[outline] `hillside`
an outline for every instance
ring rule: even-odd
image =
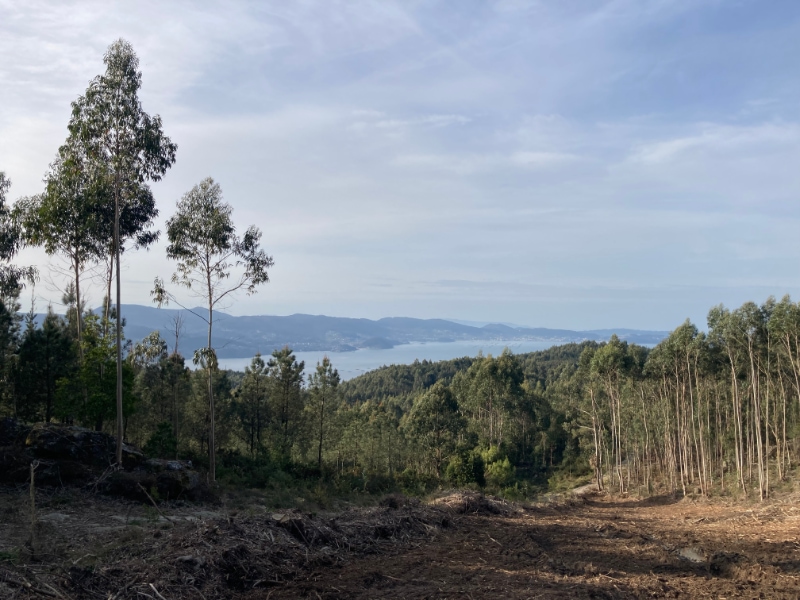
[[[587,341],[606,341],[614,332],[623,340],[639,344],[656,344],[667,336],[669,332],[622,329],[579,331],[559,329],[514,327],[500,324],[493,324],[477,327],[440,319],[419,319],[403,317],[393,317],[374,320],[299,314],[284,316],[234,316],[221,312],[214,312],[214,341],[220,358],[245,358],[254,356],[258,352],[265,354],[287,345],[296,351],[351,351],[360,348],[386,348],[412,342],[448,342],[460,340],[513,341],[523,340],[548,341],[561,344]],[[180,316],[183,324],[178,346],[185,356],[195,349],[206,345],[206,322],[189,310],[157,308],[137,305],[123,305],[123,315],[126,321],[125,336],[132,340],[141,339],[157,329],[172,347],[175,343],[174,320]],[[199,308],[193,311],[204,316],[205,311]]]
[[[349,401],[381,400],[390,397],[398,397],[423,391],[439,381],[449,384],[457,372],[464,372],[472,365],[475,359],[469,356],[445,361],[417,361],[409,365],[392,365],[379,368],[344,382],[341,387],[345,398]],[[539,384],[545,386],[558,378],[563,371],[577,367],[580,356],[586,347],[598,347],[595,341],[585,341],[580,343],[571,343],[553,347],[545,350],[515,355],[522,366],[526,381],[533,386]]]

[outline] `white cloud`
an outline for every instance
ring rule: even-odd
[[[701,124],[697,126],[698,132],[684,137],[646,143],[632,153],[630,161],[655,165],[687,159],[695,159],[699,157],[724,154],[730,156],[743,153],[779,152],[789,148],[797,149],[800,145],[800,123],[765,123],[756,125],[742,126],[735,126],[711,124]]]

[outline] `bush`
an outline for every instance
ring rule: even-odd
[[[396,475],[396,480],[397,484],[404,493],[410,496],[422,496],[434,489],[438,484],[438,479],[431,475],[421,473],[411,468],[408,468]]]
[[[365,476],[364,486],[363,490],[371,494],[376,494],[385,493],[393,490],[395,486],[395,482],[393,478],[388,475],[380,474],[371,474]]]
[[[504,487],[500,493],[501,497],[507,500],[518,501],[527,499],[532,492],[527,483],[515,482],[513,486]]]
[[[486,480],[491,486],[498,487],[503,487],[508,486],[513,482],[515,474],[515,470],[507,457],[486,465]]]
[[[451,457],[445,471],[445,477],[453,486],[464,486],[471,483],[476,483],[482,487],[486,484],[484,473],[485,463],[480,453],[475,451],[467,450],[462,450]]]

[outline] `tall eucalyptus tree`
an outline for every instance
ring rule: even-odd
[[[102,165],[107,171],[113,204],[112,256],[116,275],[116,344],[117,382],[116,391],[117,431],[116,462],[121,463],[123,430],[121,314],[121,288],[120,255],[122,251],[121,225],[124,208],[152,198],[145,182],[159,180],[174,163],[177,146],[163,133],[161,118],[157,115],[152,117],[143,110],[138,96],[141,80],[138,58],[128,41],[120,39],[110,45],[104,56],[106,72],[91,81],[85,93],[72,104],[72,115],[69,125],[70,133],[85,144],[89,158]],[[140,231],[158,214],[152,203]]]
[[[217,360],[212,341],[214,309],[242,288],[248,295],[256,292],[258,286],[269,281],[268,270],[273,264],[273,259],[260,248],[261,231],[256,227],[251,225],[241,237],[237,235],[232,219],[232,207],[223,200],[221,187],[210,178],[206,178],[184,195],[178,203],[176,212],[167,222],[168,258],[177,261],[177,268],[171,279],[173,283],[187,288],[191,294],[204,300],[207,308],[207,316],[195,313],[207,323],[207,346],[195,352],[194,362],[206,368],[210,417],[209,442],[209,470],[211,482],[215,480],[215,415],[213,385],[213,373],[217,367]],[[171,300],[182,306],[166,288],[163,281],[157,277],[153,293],[154,299],[161,307]]]

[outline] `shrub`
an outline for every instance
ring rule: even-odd
[[[453,486],[464,486],[471,483],[476,483],[482,487],[486,484],[484,473],[485,463],[480,453],[475,451],[467,450],[462,450],[451,457],[445,471],[445,477]]]
[[[515,470],[507,457],[506,458],[487,464],[486,469],[486,479],[489,484],[496,487],[504,487],[508,486],[513,482],[515,474]]]

